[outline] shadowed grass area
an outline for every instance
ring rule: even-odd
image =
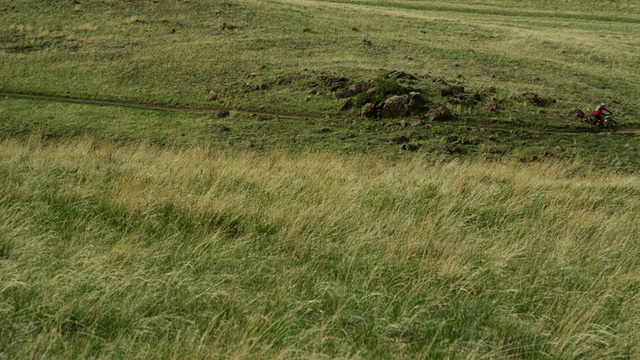
[[[216,117],[215,112],[172,111],[153,109],[140,109],[115,105],[84,104],[71,101],[56,101],[7,97],[0,99],[0,138],[26,140],[33,137],[48,141],[80,140],[89,137],[102,143],[135,145],[140,144],[177,148],[206,147],[213,150],[260,151],[280,150],[287,152],[329,151],[345,154],[372,154],[387,159],[407,159],[417,156],[429,162],[463,159],[496,161],[504,158],[526,162],[546,161],[552,158],[569,162],[577,160],[592,166],[620,172],[636,173],[640,163],[637,128],[625,124],[616,132],[597,130],[572,118],[545,125],[539,118],[554,116],[554,109],[532,107],[513,102],[532,119],[470,118],[464,121],[431,122],[393,119],[367,119],[348,116],[302,118],[270,115],[256,116],[246,113],[233,112],[227,117]],[[420,147],[416,153],[402,150],[402,145],[393,140],[399,136]],[[455,137],[456,146],[450,146]]]
[[[473,164],[467,162],[428,164],[418,160],[389,163],[368,156],[344,157],[325,152],[300,155],[211,152],[207,148],[176,151],[144,146],[109,146],[91,142],[45,144],[33,137],[26,143],[7,141],[0,143],[0,325],[0,353],[6,356],[81,357],[183,358],[236,357],[509,357],[590,358],[633,357],[638,356],[637,337],[639,278],[638,270],[638,178],[595,172],[577,164]]]

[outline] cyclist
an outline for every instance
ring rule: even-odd
[[[593,117],[599,122],[597,123],[603,126],[606,126],[606,115],[609,115],[613,113],[608,109],[606,107],[604,103],[602,103],[598,106],[597,106],[593,113]]]

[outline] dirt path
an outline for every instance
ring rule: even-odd
[[[214,114],[223,111],[228,111],[232,113],[254,116],[274,116],[286,118],[310,118],[317,119],[324,118],[324,116],[315,114],[304,114],[259,110],[254,111],[223,108],[191,108],[133,102],[79,98],[51,95],[45,95],[5,92],[0,92],[0,96],[6,97],[74,103],[79,104],[116,106],[147,110],[157,110],[179,112],[204,113],[210,113]],[[586,133],[583,130],[564,129],[543,129],[532,131],[535,132],[552,134],[571,133]],[[640,134],[640,125],[632,125],[614,130],[618,134]],[[512,129],[505,128],[489,124],[474,126],[496,130],[503,130],[507,131]],[[603,132],[596,132],[593,134],[606,134],[611,132],[605,131]],[[471,125],[464,125],[465,127]]]
[[[248,115],[275,116],[287,118],[323,118],[319,115],[307,114],[287,113],[283,112],[259,110],[255,111],[241,110],[225,108],[191,108],[134,102],[107,100],[91,99],[50,95],[43,95],[22,93],[0,92],[0,96],[16,98],[20,98],[38,100],[44,100],[82,104],[116,106],[150,110],[158,110],[178,112],[207,113],[215,113],[223,111],[228,111],[231,113],[235,113]]]

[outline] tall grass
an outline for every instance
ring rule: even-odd
[[[229,153],[198,149],[171,150],[145,146],[118,147],[89,140],[71,143],[46,143],[34,136],[27,142],[5,141],[0,144],[0,358],[220,358],[308,358],[341,357],[413,358],[417,357],[628,358],[640,357],[640,275],[638,266],[640,187],[637,177],[597,172],[578,164],[544,163],[525,164],[452,162],[433,165],[417,159],[392,163],[369,156],[346,157],[328,153]]]

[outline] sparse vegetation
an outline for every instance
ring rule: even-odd
[[[635,0],[606,1],[370,1],[334,0],[48,1],[25,0],[0,4],[0,360],[64,358],[469,358],[632,359],[640,357],[640,239],[639,123],[640,73],[640,9]],[[592,105],[604,101],[616,113],[617,129],[598,129],[583,121]]]
[[[385,100],[389,97],[395,95],[401,95],[409,93],[411,90],[394,81],[382,76],[376,78],[370,91],[366,91],[359,94],[354,98],[354,103],[357,108],[369,103],[377,104]]]

